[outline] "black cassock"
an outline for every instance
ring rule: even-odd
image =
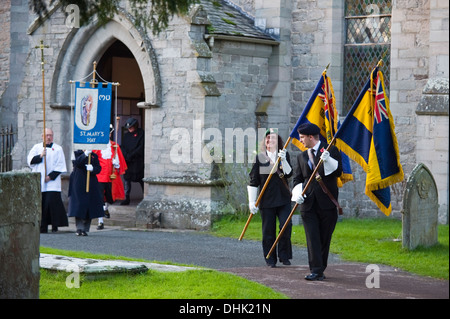
[[[41,231],[45,231],[50,223],[54,227],[63,227],[68,226],[68,221],[65,208],[62,201],[61,196],[61,192],[51,191],[42,192],[42,212]]]
[[[120,146],[128,167],[124,175],[124,179],[128,181],[137,182],[142,182],[142,178],[144,177],[144,132],[141,128],[137,128],[133,133],[129,132],[125,133],[122,139],[122,143]]]
[[[93,170],[90,174],[89,192],[86,192],[87,173],[86,166],[88,162],[88,158],[83,151],[79,150],[74,152],[75,156],[75,160],[73,160],[73,170],[70,176],[69,189],[68,193],[69,199],[69,217],[76,217],[84,220],[88,220],[104,216],[103,204],[103,200],[96,174],[100,173],[101,168],[98,157],[95,153],[91,153],[91,165],[93,166]]]

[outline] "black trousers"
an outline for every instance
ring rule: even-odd
[[[103,196],[103,201],[109,203],[109,204],[113,204],[114,202],[112,195],[112,182],[99,182],[99,185],[101,193]]]
[[[126,180],[124,177],[124,189],[126,197],[127,198],[129,199],[131,191],[131,190],[132,184],[131,186],[132,181],[130,180]],[[137,182],[140,184],[142,191],[144,190],[144,182],[142,181]]]
[[[278,207],[261,209],[262,225],[262,242],[264,257],[265,258],[269,252],[275,241],[277,236],[276,227],[276,219],[278,216],[280,230],[284,225],[291,211],[291,204],[290,203]],[[292,222],[290,221],[277,245],[277,249],[274,249],[269,259],[265,259],[269,264],[275,264],[277,261],[277,256],[281,261],[292,259],[292,247],[291,242]]]
[[[319,208],[317,203],[315,203],[310,211],[302,211],[301,214],[306,236],[309,264],[310,270],[312,273],[323,274],[323,273],[327,266],[330,244],[332,236],[338,217],[336,208],[329,210],[322,210]]]

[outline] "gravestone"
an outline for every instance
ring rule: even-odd
[[[0,174],[0,299],[20,299],[39,298],[39,281],[40,277],[39,262],[39,256],[41,205],[40,174],[22,171],[14,171]]]
[[[407,181],[406,189],[404,195],[403,203],[402,230],[402,237],[403,247],[412,250],[419,246],[430,247],[438,242],[438,194],[436,184],[430,171],[423,163],[419,163],[413,170]]]

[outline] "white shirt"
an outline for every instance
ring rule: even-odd
[[[30,164],[33,157],[42,153],[43,149],[43,143],[38,143],[33,146],[29,153],[27,158],[27,162],[33,172],[37,172],[41,173],[41,192],[52,191],[56,191],[61,192],[61,174],[55,180],[51,180],[46,183],[45,180],[45,166],[43,161],[37,164]],[[47,175],[53,171],[57,171],[63,173],[67,171],[65,159],[64,154],[62,147],[54,143],[51,148],[47,148],[46,153],[46,161]]]
[[[275,163],[277,159],[277,152],[271,152],[267,150],[266,151],[268,156],[272,162],[273,163]]]
[[[314,157],[317,156],[320,143],[320,141],[318,142],[313,146],[315,147],[310,148],[314,150],[314,154],[313,152]],[[310,159],[309,161],[308,159],[308,165],[309,165],[312,170],[313,168],[313,164],[315,163],[311,163]],[[308,151],[309,153],[309,150]]]

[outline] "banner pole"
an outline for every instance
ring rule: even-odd
[[[45,89],[44,68],[44,63],[45,65],[44,56],[44,48],[49,48],[49,46],[48,45],[44,45],[42,38],[40,41],[40,45],[39,46],[35,46],[35,49],[40,49],[41,51],[41,64],[42,82],[42,86],[43,106],[43,145],[44,151],[46,148],[46,124],[45,103]],[[45,176],[47,176],[46,155],[43,156],[44,168],[44,172]]]
[[[91,87],[94,88],[97,83],[97,82],[95,78],[96,72],[96,61],[94,61],[93,64],[93,77],[90,83]],[[90,171],[87,171],[86,189],[87,194],[89,191],[90,175]],[[89,153],[88,160],[88,165],[92,164],[91,163],[91,153]]]

